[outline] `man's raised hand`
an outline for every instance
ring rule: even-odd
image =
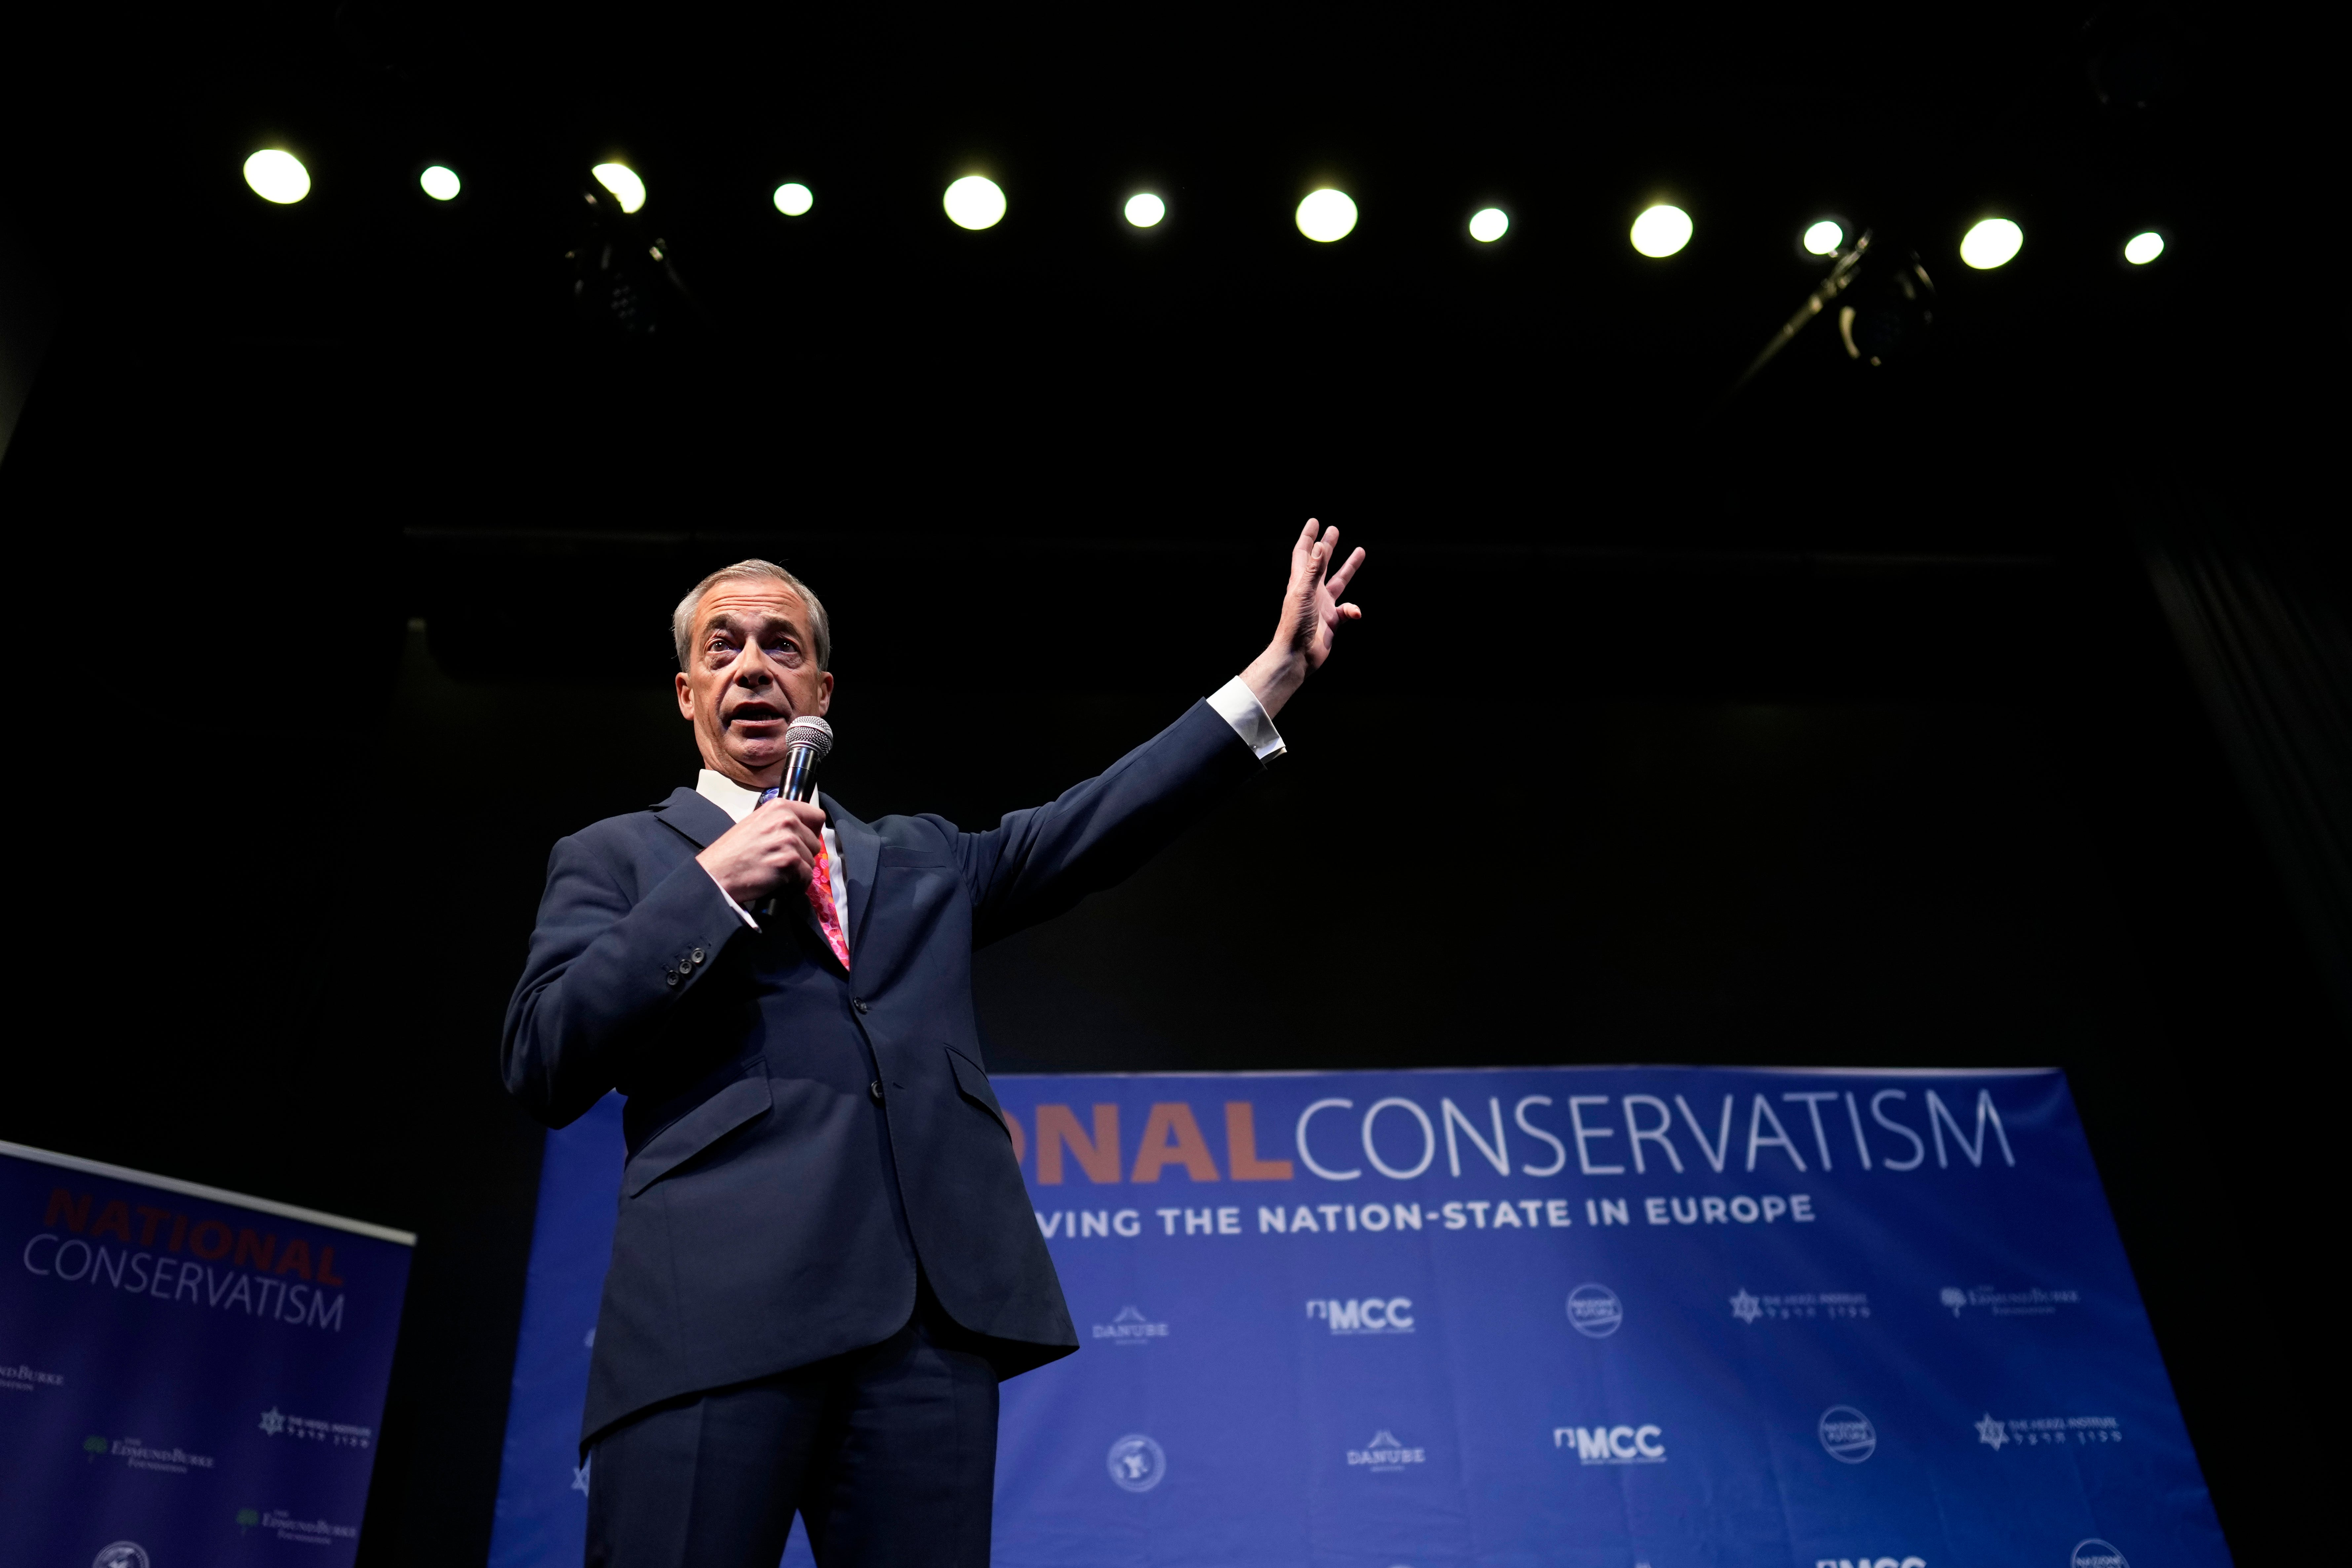
[[[1309,519],[1295,541],[1280,623],[1267,648],[1242,676],[1271,719],[1311,671],[1321,668],[1329,656],[1339,624],[1361,619],[1360,607],[1340,598],[1367,555],[1360,547],[1333,570],[1340,535],[1337,528],[1321,529],[1316,520]]]

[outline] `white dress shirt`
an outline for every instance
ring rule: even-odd
[[[1284,754],[1286,747],[1272,721],[1245,682],[1237,676],[1206,700],[1262,763]],[[695,791],[727,813],[735,823],[741,823],[759,804],[762,791],[743,786],[715,771],[705,767],[699,773]],[[848,886],[836,834],[828,819],[822,831],[823,849],[829,875],[835,915],[845,938],[849,929]],[[748,928],[759,931],[758,922],[720,887],[721,894]]]

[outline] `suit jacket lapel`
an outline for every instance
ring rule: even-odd
[[[698,848],[703,848],[735,825],[722,808],[693,790],[681,787],[653,809],[659,819]],[[775,919],[797,921],[829,960],[831,954],[816,916],[806,897],[798,895],[779,899]],[[853,887],[852,910],[855,920],[859,897]],[[859,824],[859,830],[874,837]],[[840,823],[835,823],[837,836],[841,830]]]
[[[691,788],[679,787],[662,802],[651,808],[661,821],[694,844],[698,849],[704,848],[735,825],[726,812]]]
[[[820,795],[835,829],[845,865],[850,920],[848,931],[845,932],[854,963],[863,929],[871,918],[880,837],[829,796]]]

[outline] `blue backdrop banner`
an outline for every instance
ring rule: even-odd
[[[5,1478],[5,1560],[74,1568],[177,1568],[220,1564],[351,1564],[356,1552],[415,1237],[398,1231],[11,1144],[0,1144],[0,1216],[8,1262],[0,1289],[0,1478]]]
[[[2227,1564],[2225,1547],[2062,1075],[2053,1071],[1962,1073],[1569,1069],[997,1079],[1009,1134],[1084,1342],[1080,1352],[1004,1387],[994,1553],[1003,1565],[1197,1564],[1462,1565],[2140,1568]],[[550,1142],[500,1498],[494,1568],[577,1563],[588,1474],[572,1454],[622,1152],[611,1103]]]

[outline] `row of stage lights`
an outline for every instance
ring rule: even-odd
[[[997,226],[1008,211],[1003,189],[984,175],[968,174],[948,184],[941,201],[946,217],[961,228],[979,232]],[[302,201],[311,189],[308,170],[290,152],[266,148],[250,155],[244,165],[245,179],[257,195],[278,205]],[[1294,219],[1301,235],[1318,243],[1337,243],[1353,231],[1359,217],[1356,202],[1343,191],[1326,187],[1310,192],[1297,206]],[[1643,257],[1670,258],[1687,247],[1695,230],[1692,218],[1678,206],[1662,204],[1646,208],[1633,220],[1629,241]],[[1987,216],[1971,226],[1960,241],[1959,258],[1968,266],[1979,271],[2001,267],[2018,256],[2025,240],[2021,226],[2006,216]],[[595,164],[591,173],[625,213],[634,214],[645,205],[647,191],[640,175],[622,163]],[[1801,240],[1806,252],[1825,258],[1837,254],[1849,237],[1841,222],[1822,217],[1806,227]],[[1169,212],[1164,197],[1148,191],[1130,195],[1122,208],[1125,220],[1140,230],[1156,227]],[[1495,244],[1507,234],[1511,219],[1502,208],[1489,206],[1474,213],[1466,222],[1469,237],[1481,244]],[[431,199],[448,203],[460,194],[463,184],[456,171],[435,163],[418,174],[420,188]],[[803,217],[814,209],[814,195],[806,184],[787,181],[774,188],[772,205],[787,218]],[[2160,232],[2146,229],[2126,239],[2121,254],[2132,267],[2147,266],[2163,254],[2167,241]]]

